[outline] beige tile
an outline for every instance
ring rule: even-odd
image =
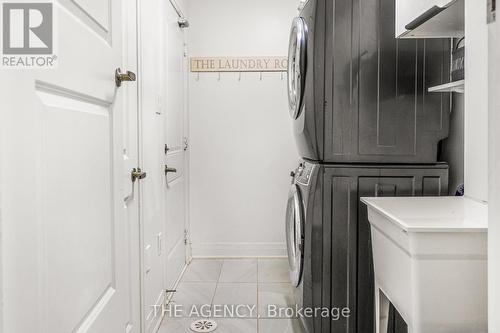
[[[258,282],[290,282],[289,271],[288,260],[285,258],[281,258],[277,259],[258,259]]]
[[[186,317],[193,313],[192,309],[193,305],[198,307],[198,312],[201,312],[201,305],[211,305],[215,293],[217,282],[183,282],[178,285],[177,291],[172,299],[172,303],[181,307],[176,309],[182,311],[182,316]],[[175,316],[175,309],[171,307],[168,314],[171,316]]]
[[[263,318],[274,317],[277,312],[281,318],[286,318],[290,316],[295,316],[292,310],[284,310],[287,308],[295,308],[296,301],[294,293],[295,289],[290,283],[260,283],[258,287],[259,316]],[[274,311],[269,311],[269,305],[273,306]],[[279,309],[283,309],[280,315]]]
[[[222,271],[220,277],[219,282],[250,282],[257,283],[257,259],[227,259],[223,261]]]
[[[298,319],[259,319],[258,324],[259,333],[305,333]]]
[[[187,318],[164,318],[164,319],[158,331],[158,333],[193,333],[190,329],[190,324],[192,320]]]
[[[236,306],[238,305],[247,307],[239,309],[239,313],[244,317],[257,317],[257,284],[253,283],[219,283],[217,286],[213,303],[213,307],[220,307],[225,305]]]
[[[257,319],[229,319],[223,318],[225,319],[214,319],[217,323],[217,328],[215,332],[220,333],[257,333]]]
[[[182,278],[182,282],[217,282],[219,278],[221,271],[223,260],[198,259],[194,259],[190,264]]]

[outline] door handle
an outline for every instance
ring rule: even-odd
[[[127,73],[122,73],[120,68],[117,68],[115,71],[115,82],[117,87],[120,87],[123,81],[136,81],[136,74],[130,71],[125,72]]]
[[[133,183],[138,179],[141,180],[147,177],[147,173],[142,171],[141,168],[134,168],[131,172],[131,179]]]
[[[175,168],[167,167],[169,166],[165,165],[165,175],[167,175],[169,173],[176,173],[177,171],[177,169]]]

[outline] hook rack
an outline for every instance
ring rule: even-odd
[[[242,81],[242,75],[243,71],[234,72],[230,72],[226,71],[225,72],[221,71],[216,71],[218,72],[204,72],[207,73],[212,73],[217,74],[217,81],[219,82],[221,81],[222,73],[238,73],[237,77],[237,81],[240,82]],[[271,73],[280,74],[280,80],[282,81],[284,80],[285,72],[283,71],[275,71],[273,72],[268,72]],[[263,73],[265,72],[257,72],[259,73],[258,77],[259,81],[263,81],[264,77]],[[200,73],[205,73],[203,72],[196,72],[195,82],[196,81],[197,83],[200,79]]]

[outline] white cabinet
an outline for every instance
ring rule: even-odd
[[[396,0],[396,20],[395,35],[399,38],[435,38],[462,37],[464,34],[464,0]]]

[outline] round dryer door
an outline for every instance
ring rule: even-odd
[[[293,119],[297,119],[299,115],[303,104],[305,80],[306,60],[307,28],[304,19],[300,17],[296,17],[293,21],[290,34],[288,57],[288,78],[287,80],[288,90],[289,108],[290,114]]]
[[[293,185],[290,191],[287,205],[286,220],[286,231],[287,251],[290,270],[290,278],[292,283],[296,288],[300,283],[303,266],[303,254],[304,232],[304,211],[299,188],[297,185]]]

